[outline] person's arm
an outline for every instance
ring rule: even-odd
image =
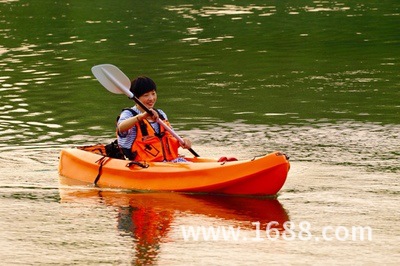
[[[138,115],[131,117],[125,120],[118,124],[118,130],[119,132],[123,132],[127,131],[131,128],[138,122],[139,122],[144,119],[143,116],[144,118],[143,114],[138,114]]]
[[[145,112],[129,118],[127,119],[126,119],[117,125],[118,130],[119,132],[123,132],[127,131],[131,128],[137,123],[151,116]],[[158,116],[157,112],[153,110],[151,110],[153,114],[152,118],[156,120],[157,120]]]

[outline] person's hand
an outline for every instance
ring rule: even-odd
[[[190,140],[185,138],[183,138],[184,143],[182,143],[180,144],[182,148],[186,149],[190,149],[192,144]]]
[[[158,113],[154,109],[150,109],[150,110],[152,113],[152,115],[150,115],[146,112],[142,113],[141,116],[140,120],[141,120],[145,119],[150,118],[154,121],[156,121],[159,117]]]

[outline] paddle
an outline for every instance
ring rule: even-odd
[[[92,67],[92,72],[99,82],[109,91],[116,94],[124,94],[135,101],[142,109],[152,116],[153,114],[133,93],[129,90],[131,83],[129,79],[120,69],[113,65],[109,64],[103,64]],[[184,143],[183,139],[161,120],[162,119],[157,118],[156,122],[162,126],[178,140],[181,144],[185,144]],[[200,157],[194,150],[190,148],[189,151],[196,157]]]

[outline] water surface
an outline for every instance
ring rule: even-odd
[[[123,264],[223,265],[227,262],[234,265],[269,263],[274,264],[322,263],[339,264],[398,264],[400,225],[397,204],[399,192],[399,62],[400,47],[398,29],[400,10],[398,1],[388,0],[370,3],[315,1],[210,1],[154,3],[126,0],[111,4],[107,1],[17,1],[0,1],[0,205],[0,257],[3,264]],[[229,155],[244,159],[276,150],[282,150],[290,155],[292,165],[287,182],[276,200],[264,200],[186,195],[138,194],[131,191],[103,190],[85,187],[63,187],[58,184],[58,153],[64,147],[114,140],[115,118],[123,108],[134,104],[125,97],[109,93],[91,76],[90,67],[102,63],[115,64],[131,78],[143,74],[153,77],[158,86],[158,107],[165,111],[176,131],[193,140],[195,150],[202,156],[218,157]],[[270,221],[291,221],[298,226],[303,222],[309,222],[314,237],[326,226],[370,226],[373,231],[373,240],[367,241],[285,240],[282,235],[277,241],[184,241],[181,226],[240,226],[250,238],[257,232],[254,225],[258,220],[263,230]]]

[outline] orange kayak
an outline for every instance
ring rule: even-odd
[[[94,184],[100,187],[129,189],[139,191],[161,191],[218,194],[258,196],[275,196],[285,183],[290,166],[288,159],[282,152],[275,152],[259,157],[246,160],[218,162],[218,160],[198,157],[186,158],[189,162],[182,163],[162,162],[135,162],[107,157],[104,152],[104,145],[100,145],[72,148],[67,148],[62,150],[60,155],[59,170],[61,184],[69,185],[80,184]]]

